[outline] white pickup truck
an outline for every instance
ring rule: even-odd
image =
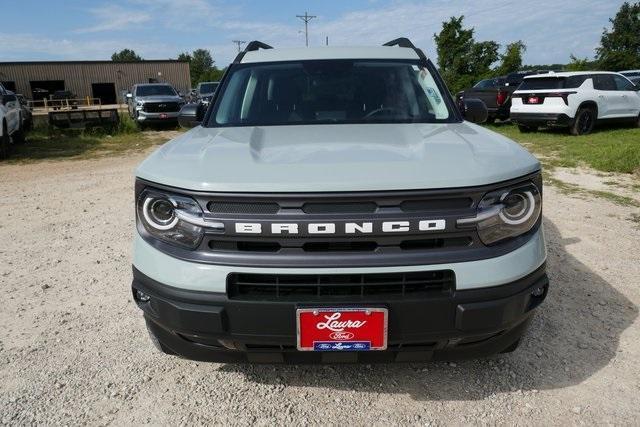
[[[14,93],[7,90],[0,84],[0,159],[8,157],[11,143],[22,143],[24,140],[24,132],[22,124],[21,109],[20,103],[17,97]]]

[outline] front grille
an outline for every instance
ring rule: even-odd
[[[154,113],[159,112],[177,112],[181,109],[178,102],[148,102],[143,105],[143,111],[148,112]]]
[[[216,235],[208,240],[208,247],[213,251],[220,251],[231,252],[235,251],[248,252],[278,252],[282,250],[288,250],[292,251],[301,250],[305,252],[371,252],[388,248],[397,248],[404,251],[463,248],[473,245],[473,239],[468,236],[464,236],[440,238],[423,238],[400,240],[395,240],[386,246],[375,241],[358,239],[349,240],[311,241],[307,239],[284,239],[280,241],[268,240],[256,240],[250,241],[230,239],[225,240]]]
[[[324,300],[333,298],[364,299],[373,299],[377,296],[386,298],[391,297],[422,296],[427,295],[440,296],[450,294],[455,288],[455,277],[453,271],[449,270],[380,274],[303,275],[278,274],[258,274],[236,273],[229,274],[227,280],[227,292],[230,299],[241,300],[294,301],[298,302]]]
[[[208,228],[197,249],[185,250],[154,241],[164,251],[181,259],[210,264],[264,268],[322,268],[379,267],[444,264],[471,261],[501,256],[523,245],[538,228],[539,224],[529,233],[491,247],[483,244],[476,229],[457,227],[458,219],[476,216],[478,204],[485,194],[496,189],[533,180],[541,187],[540,174],[534,174],[511,181],[466,188],[394,191],[277,193],[249,193],[181,191],[195,200],[203,210],[204,220],[223,224],[217,230]],[[164,188],[158,185],[139,180],[136,185],[137,195],[146,186]],[[389,230],[389,224],[403,224],[403,230]],[[167,187],[167,191],[177,191]]]
[[[281,207],[276,203],[244,202],[213,201],[212,201],[207,204],[208,211],[212,213],[233,214],[277,214]]]

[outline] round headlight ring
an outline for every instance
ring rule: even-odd
[[[499,217],[505,224],[512,225],[519,225],[524,223],[529,220],[535,211],[536,207],[535,199],[531,191],[526,191],[517,193],[505,192],[500,198],[501,203],[510,195],[518,195],[522,200],[523,206],[521,210],[515,215],[507,213],[504,208],[499,213]]]
[[[168,198],[159,198],[147,197],[144,202],[142,211],[145,219],[148,225],[158,230],[163,230],[161,231],[172,229],[176,225],[179,220],[175,213],[176,204]],[[169,218],[160,218],[157,213],[153,213],[155,209],[162,209],[161,204],[168,204],[171,208],[171,214]]]

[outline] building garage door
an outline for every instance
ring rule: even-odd
[[[53,95],[57,91],[65,91],[65,84],[64,80],[44,80],[42,81],[30,81],[30,86],[32,93],[32,100],[39,100],[49,98],[49,95]]]
[[[101,100],[101,104],[105,105],[108,104],[116,104],[117,102],[116,91],[114,83],[92,83],[92,94],[93,98],[98,98]]]

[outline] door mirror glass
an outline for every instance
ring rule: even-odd
[[[186,128],[192,128],[201,124],[202,120],[203,121],[206,110],[205,106],[201,103],[192,103],[184,105],[180,111],[178,118],[178,121],[181,127]]]

